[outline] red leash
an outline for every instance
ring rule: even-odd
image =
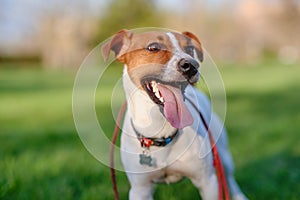
[[[225,200],[230,200],[230,195],[228,189],[227,183],[224,170],[221,159],[220,159],[217,148],[216,144],[212,135],[212,133],[201,112],[199,112],[200,116],[201,119],[205,127],[208,132],[209,137],[212,149],[213,157],[213,164],[215,167],[218,180],[219,199],[219,200],[223,200],[223,193],[224,191]]]
[[[119,200],[119,194],[118,194],[116,178],[114,166],[114,148],[120,128],[119,126],[121,122],[123,116],[126,109],[126,101],[125,101],[119,111],[116,122],[113,134],[112,141],[110,148],[110,174],[112,182],[114,194],[114,198],[115,200]]]
[[[216,169],[216,172],[218,180],[218,184],[219,200],[223,200],[223,194],[224,192],[225,200],[230,200],[230,197],[228,189],[227,183],[223,166],[220,158],[218,152],[216,144],[214,140],[210,129],[203,116],[201,112],[197,109],[200,115],[200,117],[205,127],[208,132],[209,137],[212,148],[213,157],[214,161],[213,163]],[[119,194],[118,194],[116,178],[114,166],[114,148],[120,128],[119,125],[126,109],[126,102],[124,102],[118,114],[117,120],[115,126],[113,135],[112,139],[112,143],[110,149],[110,171],[114,194],[114,198],[115,200],[119,200]],[[193,105],[196,109],[195,105]]]

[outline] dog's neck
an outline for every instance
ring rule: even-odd
[[[142,88],[138,88],[132,81],[129,76],[127,72],[127,66],[125,65],[123,73],[123,86],[125,91],[128,107],[128,113],[134,127],[139,133],[146,137],[154,137],[158,138],[163,137],[167,137],[173,134],[176,129],[172,127],[161,112],[159,106],[152,101],[147,94]]]

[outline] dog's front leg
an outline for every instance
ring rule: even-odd
[[[200,179],[192,178],[191,179],[191,180],[195,186],[199,189],[200,194],[203,200],[218,200],[218,183],[216,175],[214,173],[209,176],[198,178]]]
[[[129,175],[128,176],[130,183],[131,186],[129,194],[129,199],[132,200],[151,200],[154,198],[152,197],[153,191],[153,183],[147,178],[149,177],[145,177],[141,174],[139,174],[131,175],[133,174]]]
[[[129,194],[129,199],[132,200],[153,200],[152,194],[153,190],[153,186],[152,184],[148,186],[141,186],[137,185],[131,186],[131,188]]]

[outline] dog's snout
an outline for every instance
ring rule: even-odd
[[[192,78],[194,77],[192,76],[195,76],[198,72],[199,65],[197,61],[193,59],[181,59],[178,63],[178,71],[184,75],[188,80]]]
[[[193,59],[181,59],[178,63],[178,67],[179,71],[193,75],[195,75],[197,72],[197,68],[198,70],[199,66],[198,62]]]
[[[179,68],[182,72],[186,72],[191,69],[191,63],[186,61],[187,60],[183,59],[179,61],[178,66],[179,64]]]

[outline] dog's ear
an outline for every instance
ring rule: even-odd
[[[130,32],[126,30],[121,30],[115,34],[110,41],[103,45],[102,50],[102,54],[105,61],[108,59],[111,49],[115,54],[116,58],[121,62],[124,62],[123,56],[126,51],[129,47],[130,43],[133,33]]]
[[[187,32],[183,32],[182,34],[192,39],[191,41],[192,43],[195,48],[197,56],[200,62],[204,61],[203,60],[203,52],[202,45],[200,41],[193,33],[189,32],[185,31]]]

